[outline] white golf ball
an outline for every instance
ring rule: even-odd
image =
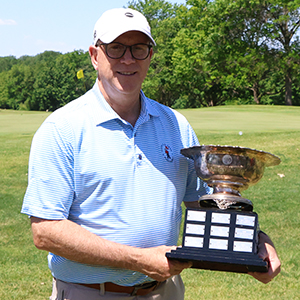
[[[241,131],[239,131],[239,135],[243,135],[243,132]]]

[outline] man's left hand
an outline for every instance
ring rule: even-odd
[[[276,252],[274,245],[271,240],[266,234],[261,232],[259,235],[258,256],[268,263],[268,271],[264,273],[258,272],[249,272],[249,275],[253,276],[256,279],[266,284],[272,280],[273,278],[279,274],[281,268],[281,264]]]

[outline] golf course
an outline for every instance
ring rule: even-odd
[[[260,228],[270,236],[276,247],[282,265],[280,274],[266,286],[247,274],[243,274],[195,269],[183,270],[182,275],[186,289],[186,300],[244,299],[289,300],[300,299],[300,107],[278,106],[240,105],[242,106],[223,106],[195,109],[178,110],[187,118],[194,129],[201,144],[232,145],[266,151],[278,156],[282,161],[279,165],[266,168],[262,179],[255,185],[243,192],[242,196],[252,201],[255,211],[259,217]],[[0,276],[0,300],[42,300],[49,299],[52,286],[52,278],[47,265],[47,252],[38,250],[33,244],[28,216],[20,214],[23,198],[27,184],[29,150],[34,133],[51,112],[0,110]],[[178,244],[182,242],[180,236]]]

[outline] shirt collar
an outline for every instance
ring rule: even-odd
[[[92,112],[96,126],[111,120],[116,119],[122,120],[119,115],[115,112],[107,102],[104,97],[100,91],[98,84],[98,78],[90,92],[93,94],[92,108]],[[148,120],[150,116],[158,117],[159,115],[157,110],[151,103],[150,99],[147,98],[141,90],[140,94],[141,102],[141,110],[139,118],[146,120]]]

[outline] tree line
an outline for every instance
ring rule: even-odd
[[[185,5],[172,4],[164,0],[141,0],[128,2],[128,6],[140,11],[147,17],[152,29],[152,34],[157,44],[149,71],[143,85],[143,90],[147,96],[173,108],[192,108],[230,104],[300,105],[300,41],[298,36],[300,23],[300,0],[289,1],[285,0],[235,0],[187,0]],[[65,54],[49,51],[33,56],[23,56],[18,59],[12,56],[0,57],[0,108],[52,111],[85,93],[95,83],[96,73],[91,64],[88,51],[77,50]],[[83,69],[83,78],[76,73]]]
[[[0,108],[20,109],[25,110],[52,111],[64,105],[70,101],[82,95],[88,89],[92,86],[96,77],[95,72],[90,62],[88,53],[81,50],[65,54],[52,51],[46,51],[33,57],[29,56],[23,56],[18,59],[12,56],[4,57],[0,57]],[[77,78],[76,74],[79,69],[84,69],[84,81]]]

